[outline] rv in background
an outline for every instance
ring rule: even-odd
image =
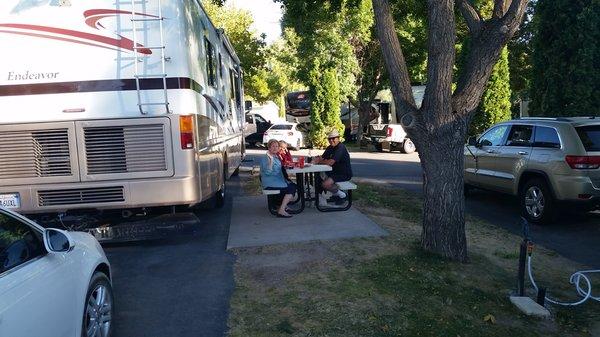
[[[0,102],[3,112],[0,118],[0,205],[25,213],[50,213],[81,209],[121,209],[171,205],[193,205],[212,198],[219,207],[224,203],[225,182],[237,169],[243,157],[243,108],[242,73],[239,60],[223,31],[215,28],[197,0],[116,1],[110,0],[32,1],[5,0],[0,3],[0,45],[6,46],[0,64]]]
[[[308,91],[300,91],[296,92],[292,92],[287,94],[285,102],[286,104],[286,119],[288,122],[297,123],[306,130],[310,129],[310,97]],[[345,127],[345,133],[344,138],[349,139],[355,137],[358,130],[358,111],[355,107],[348,103],[342,103],[340,106],[340,117]]]

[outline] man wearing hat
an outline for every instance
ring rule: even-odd
[[[313,163],[318,164],[324,164],[332,167],[332,171],[325,173],[325,176],[321,176],[323,189],[329,191],[333,194],[333,198],[337,205],[344,202],[342,199],[346,198],[346,193],[340,190],[336,184],[337,182],[350,180],[352,177],[352,172],[349,153],[345,146],[340,141],[340,133],[335,129],[327,135],[329,145],[321,156],[318,156],[312,160]]]

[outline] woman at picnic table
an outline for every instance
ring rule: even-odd
[[[286,212],[286,208],[296,191],[296,184],[287,181],[284,177],[282,163],[278,156],[279,152],[279,142],[273,138],[267,143],[268,149],[266,155],[261,160],[261,180],[263,189],[272,190],[279,190],[281,195],[283,195],[283,199],[277,213],[277,217],[289,218],[292,216]]]
[[[279,151],[278,156],[284,167],[293,167],[293,161],[292,156],[290,152],[287,147],[288,143],[283,140],[279,140],[279,147],[280,147]]]

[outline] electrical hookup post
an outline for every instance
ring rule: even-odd
[[[523,239],[520,244],[520,249],[517,279],[517,287],[516,296],[511,296],[511,300],[516,306],[527,314],[536,315],[543,317],[547,317],[550,313],[545,308],[547,304],[563,306],[576,306],[591,300],[600,302],[600,295],[597,290],[595,297],[593,292],[592,275],[600,275],[600,269],[581,270],[573,273],[570,277],[569,281],[575,288],[578,299],[571,301],[561,301],[550,296],[552,290],[539,286],[536,282],[532,270],[534,246],[530,233],[530,224],[525,218],[521,218]],[[536,294],[535,302],[530,298],[526,296],[526,292],[525,279],[526,273],[533,288]],[[597,284],[596,289],[600,289],[600,284]]]

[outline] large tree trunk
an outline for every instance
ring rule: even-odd
[[[387,0],[373,0],[377,32],[390,78],[398,119],[414,142],[419,152],[424,173],[424,194],[423,229],[421,238],[422,248],[459,261],[466,261],[468,257],[465,233],[463,181],[463,148],[469,121],[480,100],[494,65],[498,59],[501,50],[517,29],[525,11],[527,0],[512,0],[508,6],[507,0],[495,0],[494,17],[484,22],[468,0],[455,0],[468,25],[473,41],[463,72],[460,77],[456,90],[452,92],[455,35],[454,0],[428,0],[428,78],[423,104],[420,109],[416,108],[403,54],[395,29],[390,7]]]
[[[464,143],[461,138],[454,135],[466,133],[466,124],[461,122],[456,122],[445,126],[429,137],[427,142],[419,144],[419,153],[421,160],[424,177],[423,229],[421,237],[421,245],[425,249],[462,262],[468,259],[465,231],[463,181],[464,152]]]
[[[367,101],[369,102],[360,102],[358,109],[359,121],[358,126],[357,139],[359,142],[362,140],[365,127],[367,126],[371,119],[371,107],[372,101]]]

